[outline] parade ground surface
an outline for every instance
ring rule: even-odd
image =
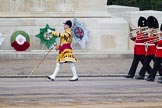
[[[144,80],[127,79],[122,76],[128,72],[132,59],[79,59],[79,61],[76,65],[79,76],[79,81],[75,82],[71,82],[67,81],[71,78],[71,72],[67,65],[62,66],[60,73],[55,81],[53,82],[44,77],[44,76],[52,73],[55,65],[55,61],[50,59],[46,59],[44,63],[40,67],[34,74],[34,76],[28,79],[26,78],[31,72],[33,68],[39,61],[39,59],[34,60],[0,60],[0,108],[62,108],[162,108],[162,84],[158,84],[157,81],[158,75],[155,82],[147,82]]]

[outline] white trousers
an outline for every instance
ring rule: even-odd
[[[71,69],[73,76],[71,79],[74,80],[78,78],[78,77],[75,66],[73,62],[69,62],[67,63]],[[56,63],[56,66],[54,71],[52,75],[48,76],[52,79],[55,79],[59,71],[61,66],[63,63]]]

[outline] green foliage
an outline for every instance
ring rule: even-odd
[[[162,0],[108,0],[107,4],[110,5],[119,5],[130,6],[139,7],[141,11],[142,10],[157,10],[162,11]]]

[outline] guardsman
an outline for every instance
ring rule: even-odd
[[[149,16],[147,20],[148,27],[150,30],[150,36],[147,40],[146,45],[145,43],[146,53],[146,60],[144,64],[139,73],[140,74],[136,76],[135,79],[142,80],[144,79],[145,75],[146,72],[149,65],[152,60],[155,61],[155,57],[156,47],[155,43],[153,43],[151,42],[158,38],[157,29],[158,31],[159,25],[158,20],[153,16]],[[158,70],[160,75],[162,75],[162,68],[160,65],[160,68]]]
[[[136,37],[134,37],[130,38],[134,41],[135,41],[134,52],[134,56],[132,64],[127,76],[125,77],[128,78],[133,78],[135,75],[137,67],[140,61],[143,65],[145,61],[145,56],[146,52],[145,50],[145,46],[144,42],[147,40],[148,36],[148,34],[144,31],[146,31],[145,29],[147,26],[147,22],[146,18],[142,17],[140,17],[138,21],[138,27],[140,27],[140,32],[138,32]],[[151,72],[152,68],[149,66],[147,70],[149,74]]]
[[[159,72],[160,78],[158,78],[158,83],[162,84],[162,74],[161,76]],[[162,23],[160,29],[161,33],[160,31],[160,34],[162,38]],[[160,67],[162,67],[161,65]]]
[[[158,83],[162,84],[162,74],[161,76],[159,72],[160,78],[158,78]],[[160,29],[161,33],[160,31],[161,38],[162,36],[162,23]],[[161,65],[161,67],[162,67],[162,66]]]
[[[154,81],[158,70],[161,66],[162,60],[162,24],[160,30],[161,32],[158,39],[157,40],[153,40],[155,41],[153,42],[157,44],[156,48],[155,57],[155,61],[153,67],[153,69],[149,76],[148,76],[146,80],[149,81],[153,82]]]
[[[66,63],[70,66],[73,76],[69,81],[77,81],[78,79],[78,77],[74,63],[75,62],[77,62],[77,59],[74,57],[71,45],[73,37],[72,36],[71,30],[72,24],[73,23],[69,20],[67,20],[64,24],[64,28],[65,32],[63,33],[58,32],[54,31],[52,31],[48,30],[49,34],[52,34],[59,37],[60,38],[60,42],[59,46],[55,45],[55,49],[60,51],[59,52],[59,53],[57,57],[56,62],[57,62],[56,65],[55,69],[52,75],[48,76],[47,75],[48,79],[51,79],[49,80],[54,81],[60,69],[60,65],[64,63]]]

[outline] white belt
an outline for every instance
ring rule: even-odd
[[[135,45],[146,45],[143,43],[135,43]]]
[[[147,44],[145,45],[151,46],[155,46],[155,44]]]
[[[162,47],[155,47],[158,49],[162,49]]]

